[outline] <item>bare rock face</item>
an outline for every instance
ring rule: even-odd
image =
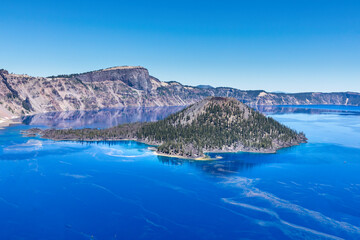
[[[113,67],[115,68],[110,68],[102,70],[81,74],[75,76],[73,77],[78,79],[85,83],[112,81],[113,82],[120,81],[133,88],[138,90],[142,90],[150,93],[152,86],[148,70],[142,67]]]
[[[194,93],[190,92],[180,84],[168,83],[162,82],[155,78],[150,76],[148,70],[142,67],[115,67],[106,69],[77,74],[53,76],[49,77],[33,77],[26,75],[11,74],[5,70],[0,70],[0,117],[5,116],[16,116],[57,111],[80,110],[87,110],[107,108],[116,108],[130,106],[183,106],[196,102],[202,98],[201,94],[196,94],[200,90],[195,90]]]
[[[235,98],[249,105],[300,105],[323,104],[346,105],[360,106],[360,93],[345,92],[333,93],[297,93],[293,94],[277,93],[271,93],[260,90],[254,91],[245,91],[233,88],[217,87],[219,88],[185,86],[177,82],[163,82],[151,76],[146,68],[125,66],[109,68],[85,73],[44,77],[35,77],[24,75],[12,74],[2,68],[0,72],[0,117],[16,116],[57,111],[80,110],[87,110],[107,108],[116,108],[130,106],[183,106],[192,104],[210,96],[229,97]]]

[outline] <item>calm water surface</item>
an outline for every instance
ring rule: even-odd
[[[281,122],[299,131],[304,131],[310,143],[282,150],[275,154],[228,153],[211,155],[221,155],[223,159],[215,161],[192,161],[154,156],[146,145],[133,142],[116,142],[93,144],[84,144],[72,142],[57,142],[35,138],[22,137],[19,131],[36,126],[45,127],[106,127],[126,122],[141,121],[156,121],[179,109],[173,108],[104,110],[97,112],[74,112],[53,114],[45,114],[24,118],[24,124],[13,126],[0,130],[0,239],[205,239],[360,239],[360,107],[279,107],[261,107],[260,110]]]

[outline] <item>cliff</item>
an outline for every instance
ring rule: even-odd
[[[53,76],[49,77],[35,77],[24,75],[12,74],[5,70],[0,70],[0,117],[8,117],[47,112],[75,110],[87,110],[107,108],[116,108],[130,106],[179,106],[189,105],[209,96],[233,97],[249,105],[297,105],[320,104],[351,105],[360,106],[360,94],[348,92],[334,93],[297,93],[293,94],[277,93],[269,93],[261,90],[255,91],[245,91],[232,88],[226,88],[222,87],[216,88],[201,86],[197,87],[185,86],[177,82],[163,82],[154,77],[150,76],[148,70],[142,67],[114,67],[106,69],[77,74]]]

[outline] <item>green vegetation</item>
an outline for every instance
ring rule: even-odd
[[[42,131],[42,136],[45,138],[57,140],[67,140],[90,141],[105,141],[110,140],[129,139],[133,139],[136,132],[143,123],[135,123],[133,124],[127,124],[119,125],[115,127],[104,129],[89,128],[79,129],[50,129]],[[33,129],[36,130],[38,129]]]
[[[203,150],[210,151],[222,150],[224,146],[234,149],[242,148],[250,150],[271,149],[276,149],[278,144],[297,142],[303,134],[299,134],[295,131],[279,123],[270,117],[267,117],[249,108],[235,100],[222,98],[213,98],[210,102],[196,118],[191,121],[191,116],[186,109],[163,120],[150,124],[144,125],[138,132],[137,138],[153,142],[158,142],[165,143],[159,146],[159,151],[170,154],[172,150],[183,153],[180,155],[192,155],[196,153],[203,156]]]

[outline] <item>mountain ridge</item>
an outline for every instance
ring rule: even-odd
[[[30,115],[38,113],[74,110],[91,110],[107,108],[115,108],[133,106],[180,106],[189,105],[210,96],[232,97],[249,105],[313,105],[318,104],[347,105],[360,106],[360,93],[348,92],[326,93],[311,92],[305,93],[273,93],[260,90],[242,90],[228,87],[206,88],[187,86],[175,81],[161,81],[155,77],[151,76],[146,68],[139,66],[121,66],[81,73],[44,77],[34,77],[22,74],[13,74],[3,69],[0,70],[0,117],[11,117],[23,115]]]

